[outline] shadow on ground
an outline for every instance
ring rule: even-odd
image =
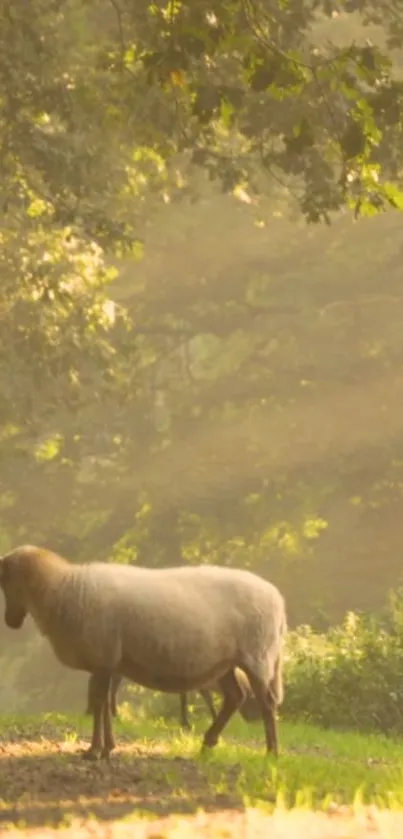
[[[120,819],[133,813],[158,817],[176,813],[189,814],[201,807],[207,811],[229,809],[243,810],[242,799],[235,789],[240,766],[225,766],[225,792],[217,792],[217,786],[210,781],[202,762],[160,753],[158,744],[121,746],[108,762],[91,763],[83,759],[79,751],[88,743],[59,743],[45,739],[39,742],[26,738],[0,744],[0,827],[17,825],[27,827],[49,825],[56,826],[76,818],[92,816],[105,821]]]

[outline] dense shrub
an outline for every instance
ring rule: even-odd
[[[349,613],[341,626],[336,627],[321,635],[304,626],[289,635],[286,662],[286,691],[283,713],[284,717],[305,719],[327,727],[341,727],[388,732],[403,732],[403,591],[401,590],[391,596],[387,609],[379,616]]]

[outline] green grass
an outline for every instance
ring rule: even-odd
[[[380,806],[403,806],[403,742],[395,742],[382,735],[365,736],[349,732],[326,731],[306,724],[280,723],[282,754],[277,762],[265,754],[262,726],[258,723],[251,725],[234,719],[215,749],[205,757],[199,754],[203,725],[199,723],[195,726],[196,731],[190,735],[181,733],[163,721],[122,722],[119,729],[127,735],[142,738],[145,746],[148,738],[158,738],[163,740],[170,755],[191,758],[202,764],[210,781],[224,788],[226,767],[237,764],[240,768],[236,783],[244,803],[254,804],[263,802],[267,804],[282,803],[288,806],[304,806],[327,807],[330,802],[352,804],[357,801],[376,803]]]
[[[0,784],[0,812],[11,814],[10,823],[17,824],[16,801],[19,820],[29,825],[65,820],[67,805],[59,803],[65,799],[72,816],[93,813],[99,818],[130,818],[146,812],[148,818],[174,812],[187,813],[224,806],[230,809],[257,806],[270,811],[277,805],[324,809],[337,804],[356,805],[370,803],[382,808],[403,808],[403,743],[380,735],[367,736],[350,732],[325,731],[309,725],[279,723],[282,751],[279,761],[265,755],[262,725],[248,725],[240,719],[233,720],[216,748],[207,754],[200,755],[201,732],[206,728],[206,720],[197,719],[193,733],[181,733],[176,721],[152,720],[134,716],[128,705],[120,707],[122,719],[116,725],[118,748],[110,765],[89,765],[76,754],[78,747],[88,740],[90,722],[87,718],[56,715],[28,718],[0,717],[0,772],[5,781]]]

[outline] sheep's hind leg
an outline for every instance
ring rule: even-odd
[[[269,683],[268,687],[262,678],[249,670],[249,669],[245,671],[249,679],[255,697],[260,709],[264,725],[266,744],[268,753],[272,752],[277,758],[279,751],[278,744],[278,740],[276,716],[276,712],[277,704]]]
[[[91,677],[93,726],[92,739],[90,748],[83,753],[83,757],[88,760],[97,760],[105,751],[103,734],[105,729],[104,720],[104,706],[107,706],[109,718],[110,720],[109,701],[109,695],[111,678],[110,673],[101,672],[93,673]]]
[[[243,691],[238,682],[233,669],[218,681],[223,695],[223,703],[215,719],[210,727],[205,734],[202,747],[202,752],[207,748],[212,748],[217,744],[219,736],[230,719],[236,712],[243,702],[244,696]]]
[[[249,695],[245,700],[245,701],[240,709],[240,713],[243,719],[247,722],[251,722],[255,721],[260,718],[261,714],[260,712],[260,708],[254,695]]]
[[[179,693],[180,703],[180,723],[183,728],[190,730],[191,727],[189,721],[188,717],[187,694],[185,693]]]

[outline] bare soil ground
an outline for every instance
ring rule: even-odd
[[[222,795],[210,787],[201,767],[192,760],[177,758],[164,754],[164,744],[150,743],[145,746],[138,744],[120,744],[118,752],[107,762],[101,761],[94,763],[82,759],[80,750],[88,747],[88,742],[62,743],[43,737],[40,742],[21,739],[0,746],[0,795],[3,803],[0,809],[0,824],[22,822],[29,827],[49,823],[60,825],[67,817],[92,815],[102,820],[117,820],[136,811],[150,816],[163,816],[172,813],[189,813],[198,808],[211,809],[240,806],[238,795]],[[236,771],[235,767],[229,767],[229,771]]]

